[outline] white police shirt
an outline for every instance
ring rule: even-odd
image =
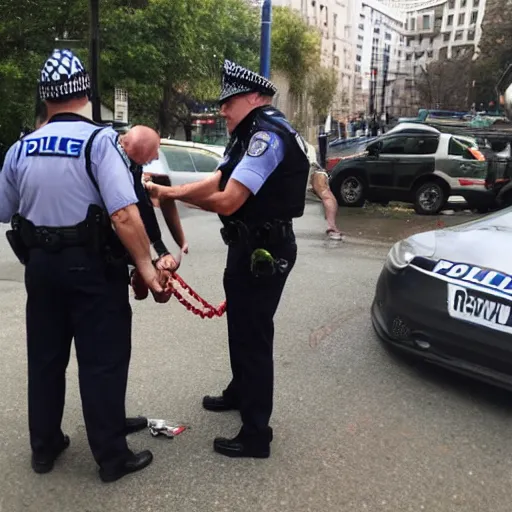
[[[48,124],[15,143],[7,153],[0,176],[0,222],[8,223],[14,214],[18,213],[38,226],[58,227],[75,225],[84,220],[89,206],[95,204],[105,208],[109,215],[138,201],[134,190],[133,177],[129,169],[127,156],[116,143],[117,134],[111,127],[103,128],[94,139],[91,151],[91,171],[99,188],[100,194],[86,171],[85,149],[89,139],[98,126],[75,114],[61,114],[53,117]]]

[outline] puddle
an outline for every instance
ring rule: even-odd
[[[417,233],[456,225],[473,220],[482,216],[482,214],[473,213],[456,204],[452,204],[441,214],[433,216],[427,216],[417,215],[412,207],[398,203],[391,203],[385,207],[377,204],[367,203],[364,208],[339,208],[337,220],[338,227],[350,238],[361,238],[385,242],[394,242]]]

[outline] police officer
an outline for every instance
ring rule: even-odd
[[[125,397],[131,348],[131,311],[128,293],[128,269],[125,261],[114,252],[112,240],[121,240],[148,286],[156,293],[163,293],[165,284],[161,274],[152,264],[149,241],[139,215],[133,180],[121,150],[115,143],[117,134],[109,127],[97,132],[99,127],[77,113],[87,106],[91,80],[79,59],[70,50],[55,50],[41,69],[39,90],[48,110],[48,121],[44,126],[13,145],[8,151],[0,177],[0,222],[7,223],[13,217],[9,240],[24,264],[27,295],[26,318],[28,361],[29,426],[33,468],[36,473],[51,472],[56,459],[69,445],[69,437],[63,434],[61,427],[65,395],[65,374],[69,359],[71,342],[74,337],[79,370],[79,383],[86,429],[92,453],[100,468],[100,478],[105,482],[111,482],[149,465],[153,459],[150,451],[136,454],[129,450],[126,439]]]
[[[196,183],[173,187],[163,187],[150,182],[145,183],[152,197],[180,199],[218,214],[223,224],[222,235],[229,248],[224,276],[232,379],[221,396],[203,398],[203,408],[212,411],[240,410],[243,427],[234,439],[220,438],[214,439],[214,450],[226,456],[267,458],[270,454],[270,445],[273,435],[269,424],[273,403],[273,359],[274,317],[288,276],[295,263],[297,251],[292,219],[303,215],[309,166],[305,143],[281,113],[270,105],[277,89],[268,80],[230,61],[224,61],[223,84],[220,98],[221,114],[226,120],[231,137],[222,164],[212,178]]]

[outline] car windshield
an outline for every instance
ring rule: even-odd
[[[167,161],[162,151],[159,148],[158,153],[158,159],[155,160],[144,166],[143,167],[143,172],[147,173],[163,175],[170,175],[170,170]]]

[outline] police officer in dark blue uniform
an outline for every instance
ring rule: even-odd
[[[0,222],[13,222],[7,239],[24,265],[27,296],[26,317],[28,360],[29,423],[33,470],[39,473],[51,472],[56,459],[69,445],[69,437],[63,434],[61,427],[65,395],[65,374],[69,359],[71,343],[74,337],[79,369],[79,380],[85,423],[90,446],[104,482],[111,482],[149,465],[153,459],[150,451],[134,454],[128,447],[125,435],[134,427],[126,424],[125,397],[131,349],[131,311],[128,292],[128,269],[119,240],[127,249],[146,283],[156,293],[164,292],[165,280],[152,263],[149,241],[139,214],[133,179],[121,148],[116,143],[117,134],[113,129],[98,126],[78,114],[88,103],[91,81],[80,60],[70,50],[54,50],[41,71],[39,90],[48,110],[48,122],[12,146],[8,151],[0,176]]]
[[[267,458],[273,434],[269,424],[273,403],[273,359],[274,317],[288,276],[296,261],[297,250],[292,219],[303,216],[309,167],[305,143],[281,113],[270,105],[277,89],[267,79],[227,60],[223,72],[223,85],[220,99],[221,109],[231,136],[222,164],[212,178],[197,183],[174,187],[164,187],[148,182],[146,186],[152,197],[180,199],[209,211],[218,213],[223,224],[222,236],[229,248],[224,276],[232,379],[221,396],[203,398],[203,407],[211,411],[240,410],[243,426],[235,439],[217,438],[214,442],[214,450],[226,456]]]

